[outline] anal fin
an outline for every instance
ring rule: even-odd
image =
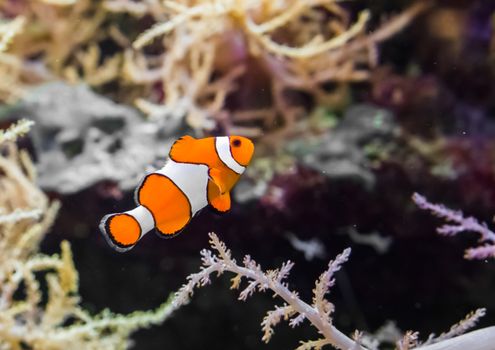
[[[156,233],[163,238],[170,238],[174,237],[180,233],[186,227],[190,220],[190,217],[181,217],[171,220],[167,220],[157,224],[155,228]]]
[[[161,238],[168,239],[173,238],[177,236],[181,233],[182,233],[183,229],[180,230],[174,233],[164,233],[157,228],[156,227],[154,231],[157,236]]]

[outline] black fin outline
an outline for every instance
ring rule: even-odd
[[[131,215],[124,213],[112,213],[104,216],[101,220],[99,226],[100,231],[109,245],[115,250],[121,253],[125,252],[133,248],[142,236],[142,231],[140,225],[138,221],[138,226],[140,231],[138,240],[134,244],[124,245],[116,241],[112,234],[109,226],[110,224],[110,220],[118,215],[125,215],[133,218],[137,223],[137,220]]]

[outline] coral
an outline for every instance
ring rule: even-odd
[[[37,165],[40,175],[39,182],[42,188],[64,194],[77,192],[103,180],[116,182],[121,190],[130,190],[141,177],[144,169],[156,161],[165,157],[171,144],[176,138],[175,132],[179,125],[173,121],[151,122],[143,120],[137,111],[128,106],[117,104],[110,100],[91,91],[86,85],[80,84],[73,86],[59,82],[45,84],[33,90],[23,98],[18,109],[24,115],[34,120],[38,124],[32,135],[33,141],[38,158]]]
[[[0,5],[0,14],[6,18],[17,16],[15,21],[22,21],[22,27],[7,53],[0,55],[0,70],[7,81],[0,83],[0,97],[1,101],[14,102],[23,96],[30,87],[59,78],[72,83],[83,81],[95,88],[113,82],[122,82],[123,54],[126,43],[123,35],[118,29],[117,21],[110,20],[111,13],[106,10],[101,1],[87,0],[25,0],[13,1],[1,0]],[[133,90],[128,87],[120,89],[117,94],[125,95],[124,90]],[[107,50],[114,44],[115,49]]]
[[[477,233],[480,237],[480,243],[486,243],[476,247],[467,249],[464,256],[467,259],[478,259],[495,258],[495,232],[489,229],[486,223],[481,223],[473,217],[465,217],[461,211],[455,211],[448,208],[441,204],[435,204],[430,202],[423,196],[417,193],[413,194],[413,200],[418,207],[424,210],[428,210],[434,215],[452,224],[445,224],[437,229],[437,233],[447,236],[453,236],[465,231],[469,231]]]
[[[244,301],[255,292],[272,291],[275,297],[282,299],[285,303],[268,312],[261,324],[263,333],[262,340],[267,343],[274,333],[273,327],[285,319],[293,329],[307,319],[317,329],[322,338],[301,343],[297,350],[320,349],[327,345],[343,350],[368,350],[361,342],[362,334],[357,331],[352,339],[343,333],[332,323],[332,315],[335,306],[325,297],[335,283],[335,274],[348,259],[351,252],[350,248],[345,250],[333,260],[329,262],[327,270],[322,273],[314,285],[312,303],[307,303],[300,298],[298,293],[290,289],[286,280],[294,264],[289,261],[285,263],[278,269],[264,271],[259,264],[248,255],[244,257],[242,266],[238,264],[227,247],[214,233],[209,233],[210,243],[215,253],[206,249],[201,252],[203,265],[200,272],[188,276],[188,282],[176,293],[173,303],[177,307],[187,303],[194,292],[194,288],[205,286],[211,282],[210,277],[213,273],[222,274],[227,271],[236,275],[231,280],[231,289],[240,289],[243,277],[249,283],[240,293],[238,299]],[[495,339],[495,327],[490,327],[463,334],[474,326],[480,317],[484,315],[484,309],[479,309],[454,326],[447,332],[437,337],[431,335],[425,343],[421,344],[418,340],[418,332],[407,331],[403,338],[397,342],[397,350],[408,350],[414,348],[420,350],[440,350],[444,349],[459,350],[467,348],[472,349],[488,349]]]
[[[12,41],[13,37],[21,31],[25,23],[25,17],[19,16],[7,23],[2,24],[0,28],[1,37],[0,44],[0,52],[4,52]]]
[[[275,156],[257,156],[248,169],[248,178],[242,179],[239,187],[235,193],[236,199],[243,200],[262,197],[260,202],[267,207],[289,212],[293,208],[294,199],[298,193],[311,191],[327,182],[325,178],[331,181],[349,181],[371,192],[376,184],[376,168],[396,155],[401,135],[401,129],[394,115],[389,110],[370,104],[357,104],[346,109],[342,118],[338,122],[333,114],[321,108],[311,122],[328,125],[328,131],[319,135],[306,135],[286,142],[284,149]],[[248,187],[247,181],[251,182]]]
[[[307,241],[299,239],[296,235],[289,231],[286,236],[293,248],[303,253],[306,260],[309,261],[313,260],[314,258],[318,258],[322,259],[325,257],[326,253],[324,244],[318,239],[314,237]]]
[[[286,136],[304,133],[312,128],[308,119],[317,105],[343,106],[347,103],[348,83],[369,80],[371,69],[377,66],[378,44],[401,30],[429,5],[425,2],[419,2],[367,34],[371,15],[369,10],[363,11],[352,21],[353,13],[337,0],[294,1],[286,0],[276,4],[269,0],[235,1],[231,0],[171,1],[160,2],[154,1],[109,0],[105,1],[85,0],[22,0],[18,1],[0,1],[0,13],[7,18],[18,16],[12,23],[10,34],[3,37],[6,43],[14,33],[19,33],[8,54],[0,55],[0,66],[5,82],[0,83],[0,100],[12,102],[23,96],[28,87],[57,78],[73,83],[83,82],[123,102],[133,102],[152,119],[180,119],[185,116],[188,124],[199,133],[221,130],[261,138],[270,146],[283,144]],[[140,28],[151,19],[156,23],[134,41],[134,50],[131,45]],[[161,44],[143,48],[159,36],[164,36]],[[328,88],[335,83],[337,88]]]
[[[323,273],[315,286],[313,301],[310,305],[301,300],[296,292],[290,290],[285,280],[294,264],[289,261],[283,264],[281,268],[264,272],[258,264],[249,256],[245,256],[243,262],[244,266],[239,266],[231,256],[230,252],[214,233],[210,233],[210,243],[219,255],[214,255],[210,250],[201,251],[203,264],[202,272],[188,276],[189,282],[178,291],[174,300],[174,304],[179,306],[187,302],[192,294],[195,287],[207,285],[210,281],[210,274],[215,272],[220,273],[227,271],[237,274],[232,280],[232,289],[239,289],[243,277],[249,280],[249,285],[239,294],[239,300],[245,300],[257,290],[262,291],[269,289],[285,301],[284,305],[268,312],[262,323],[263,335],[263,341],[268,342],[273,334],[273,327],[283,319],[290,320],[290,326],[295,327],[307,318],[326,338],[309,343],[313,345],[337,344],[341,348],[350,349],[355,342],[348,338],[333,326],[330,317],[334,307],[325,297],[330,288],[334,283],[333,275],[348,258],[350,253],[350,248],[345,251],[329,264],[328,270]],[[299,348],[304,349],[303,345]]]
[[[374,158],[385,157],[382,153],[386,153],[392,140],[399,135],[399,128],[392,113],[387,110],[370,105],[363,104],[353,106],[346,110],[343,118],[331,132],[318,139],[314,145],[296,148],[296,143],[292,147],[292,151],[300,160],[304,164],[321,172],[331,179],[347,178],[354,179],[365,188],[372,188],[376,180],[371,168]]]
[[[24,135],[28,133],[31,127],[34,123],[33,121],[25,119],[23,119],[18,121],[18,122],[14,124],[6,130],[0,130],[0,144],[7,141],[14,141],[19,137]]]
[[[306,199],[300,198],[303,193],[309,193],[316,188],[322,188],[325,183],[325,178],[321,173],[302,166],[293,166],[287,170],[280,172],[272,179],[267,184],[266,191],[260,199],[260,204],[266,208],[271,210],[275,209],[277,211],[285,213],[293,213],[295,209],[294,204],[298,202],[305,203]]]
[[[12,55],[5,53],[12,41],[13,37],[23,30],[26,21],[24,16],[19,15],[14,19],[8,22],[0,24],[0,72],[2,79],[0,82],[0,100],[10,100],[19,98],[22,94],[19,79],[20,81],[20,64],[17,58]]]
[[[333,104],[344,99],[347,83],[368,80],[369,69],[377,64],[377,45],[402,29],[417,15],[429,6],[426,2],[417,3],[383,25],[370,34],[366,34],[370,11],[362,11],[353,23],[349,12],[340,2],[332,0],[299,1],[287,0],[276,2],[265,0],[238,1],[234,0],[166,1],[161,5],[143,2],[138,10],[134,2],[121,0],[106,2],[116,11],[132,12],[136,15],[143,15],[145,5],[157,23],[137,38],[132,45],[139,50],[150,44],[158,37],[162,37],[163,53],[151,55],[145,50],[126,56],[127,74],[134,80],[145,77],[144,81],[161,83],[164,95],[149,101],[165,115],[177,110],[184,111],[189,124],[196,130],[211,130],[218,126],[230,133],[240,133],[255,137],[261,137],[269,144],[281,143],[286,136],[300,133],[308,128],[304,124],[309,95],[315,105]],[[337,91],[326,91],[325,85],[337,83]],[[259,90],[266,95],[260,100]],[[138,106],[145,102],[141,99]]]
[[[438,336],[431,334],[426,342],[421,345],[425,346],[431,344],[437,343],[460,335],[465,333],[469,330],[475,327],[481,317],[485,316],[486,309],[479,309],[469,314],[462,320],[456,324],[452,326],[448,332],[443,333]]]
[[[21,59],[26,59],[35,55],[40,55],[46,68],[56,75],[62,76],[68,64],[74,64],[70,60],[75,58],[82,48],[94,45],[102,38],[99,32],[106,17],[103,7],[98,5],[98,2],[90,0],[52,1],[23,0],[15,3],[3,0],[0,4],[0,8],[3,13],[14,14],[22,14],[26,19],[26,27],[23,33],[17,37],[11,49],[11,53]]]
[[[79,305],[80,299],[78,292],[78,274],[74,264],[70,244],[66,241],[61,242],[61,254],[47,255],[39,252],[39,244],[52,225],[60,205],[57,201],[51,202],[36,184],[36,172],[27,153],[4,139],[0,141],[1,152],[0,161],[0,250],[0,349],[97,349],[123,349],[132,345],[128,335],[138,329],[163,322],[175,308],[171,302],[166,302],[154,311],[136,312],[126,316],[114,314],[107,310],[96,316],[91,315]],[[25,133],[30,123],[25,121],[10,129],[10,135]],[[8,140],[16,139],[13,135]]]
[[[379,254],[384,254],[388,252],[393,241],[392,237],[385,237],[381,235],[377,232],[373,232],[365,234],[360,233],[355,227],[350,227],[343,232],[344,233],[348,234],[351,240],[357,244],[367,245],[371,247]]]

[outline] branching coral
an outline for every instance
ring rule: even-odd
[[[13,38],[17,33],[21,31],[25,23],[25,17],[19,16],[7,23],[0,26],[1,39],[0,42],[0,52],[4,52],[7,48]]]
[[[219,128],[229,132],[264,138],[269,143],[276,145],[286,136],[304,132],[311,128],[306,118],[316,105],[335,105],[345,103],[348,82],[368,80],[370,69],[377,65],[377,45],[399,31],[429,5],[421,1],[368,34],[370,11],[363,11],[354,19],[352,13],[337,0],[284,1],[258,0],[241,1],[229,0],[165,1],[148,0],[139,2],[128,0],[30,0],[12,1],[0,0],[0,12],[5,17],[22,16],[25,26],[7,55],[0,56],[0,68],[7,83],[0,85],[0,99],[12,101],[20,97],[25,87],[56,78],[62,78],[71,82],[83,81],[92,86],[101,87],[113,81],[112,96],[126,102],[135,101],[138,107],[154,119],[186,117],[187,123],[199,133]],[[131,43],[140,27],[152,17],[156,24],[138,37],[132,49]],[[162,45],[154,45],[151,50],[143,47],[163,35]],[[329,84],[337,84],[337,89],[329,89]]]
[[[15,139],[15,135],[25,133],[29,127],[29,122],[24,121],[11,128],[0,141],[2,152],[0,158],[0,244],[0,349],[19,349],[23,348],[38,349],[124,349],[130,345],[129,335],[137,329],[163,322],[175,308],[171,302],[167,302],[154,311],[144,312],[136,312],[126,316],[113,314],[107,310],[96,316],[92,316],[79,305],[80,298],[78,294],[78,274],[75,268],[69,243],[65,241],[61,243],[61,253],[49,256],[38,252],[39,243],[52,225],[59,207],[59,202],[50,202],[46,196],[35,184],[36,172],[26,152],[18,150],[9,140]]]
[[[362,11],[354,22],[349,13],[337,0],[313,0],[309,1],[289,0],[280,1],[260,0],[241,1],[229,0],[199,0],[187,2],[166,1],[158,13],[155,5],[153,13],[157,24],[137,38],[133,47],[140,49],[162,36],[165,50],[161,58],[137,51],[127,59],[128,74],[132,77],[146,77],[147,81],[161,82],[164,92],[163,101],[150,101],[163,103],[163,115],[178,107],[186,113],[189,124],[196,129],[208,130],[218,125],[232,133],[241,133],[257,136],[264,134],[274,144],[283,136],[303,131],[304,127],[301,123],[307,113],[303,95],[312,96],[315,105],[328,104],[342,99],[342,88],[328,92],[325,86],[329,83],[345,83],[369,79],[369,68],[377,64],[377,44],[398,32],[428,6],[425,2],[414,5],[370,34],[366,34],[370,11]],[[110,1],[113,7],[129,11],[128,1]]]
[[[262,340],[268,343],[274,332],[273,327],[279,323],[282,319],[288,321],[293,328],[305,320],[309,321],[318,331],[322,335],[321,339],[304,342],[296,349],[301,350],[320,349],[327,344],[342,350],[368,350],[361,343],[361,334],[357,331],[352,339],[336,328],[332,321],[334,306],[326,297],[330,289],[335,283],[334,276],[340,269],[342,264],[348,260],[351,250],[347,249],[328,264],[327,270],[321,274],[315,285],[311,304],[307,303],[300,299],[298,293],[290,289],[286,280],[293,265],[289,260],[278,269],[264,271],[248,254],[244,257],[242,266],[238,264],[225,245],[214,233],[210,233],[210,243],[215,252],[206,249],[201,252],[203,265],[200,272],[190,275],[187,283],[175,294],[174,305],[178,307],[188,302],[193,293],[195,288],[204,286],[210,283],[210,276],[214,273],[221,274],[225,272],[235,273],[235,277],[231,279],[231,289],[240,289],[243,277],[249,282],[240,293],[238,299],[244,301],[256,291],[270,291],[274,293],[274,297],[280,297],[285,303],[268,312],[261,324],[263,333]],[[476,331],[461,335],[473,327],[479,319],[485,313],[484,309],[479,309],[451,328],[449,332],[443,333],[437,337],[431,335],[426,343],[418,345],[418,332],[406,332],[402,340],[397,343],[397,350],[408,350],[414,348],[420,350],[453,350],[470,349],[489,350],[495,340],[495,327],[484,328]]]
[[[82,46],[91,42],[95,42],[101,37],[100,28],[105,18],[105,13],[102,7],[95,2],[90,0],[64,1],[47,1],[25,0],[14,5],[7,1],[1,1],[0,8],[6,13],[20,13],[26,17],[27,24],[24,33],[17,38],[12,48],[12,53],[21,58],[28,58],[34,55],[43,55],[43,60],[48,68],[55,74],[61,74],[68,63],[69,57],[78,51]]]
[[[432,214],[441,218],[453,224],[445,224],[437,229],[437,233],[447,236],[453,236],[465,231],[470,231],[479,234],[480,238],[480,242],[486,244],[467,249],[465,253],[465,259],[478,259],[495,258],[495,232],[489,229],[486,223],[481,223],[473,217],[465,217],[461,211],[455,211],[448,208],[441,204],[435,204],[428,201],[425,197],[415,193],[413,196],[413,200],[419,208],[430,211]]]
[[[9,102],[15,101],[23,96],[25,90],[29,87],[56,78],[76,82],[83,81],[92,86],[97,87],[113,81],[119,80],[121,75],[123,52],[122,48],[108,52],[103,52],[106,48],[102,49],[104,41],[114,44],[120,41],[112,39],[113,33],[117,32],[116,25],[109,21],[109,14],[100,1],[88,0],[26,0],[14,1],[0,0],[0,13],[5,17],[17,16],[16,21],[22,20],[23,27],[7,54],[0,55],[0,71],[6,82],[0,82],[0,99]]]
[[[316,283],[313,292],[314,296],[311,305],[301,300],[296,292],[290,290],[285,280],[294,264],[289,261],[284,263],[280,269],[265,271],[249,256],[245,256],[242,266],[238,265],[225,245],[215,234],[210,233],[210,243],[218,255],[213,254],[210,250],[202,250],[203,267],[201,272],[188,276],[188,283],[177,292],[174,302],[177,306],[186,303],[193,292],[194,287],[207,285],[210,281],[210,275],[215,272],[220,273],[227,271],[237,274],[232,280],[232,289],[239,289],[242,278],[248,279],[249,283],[240,293],[239,299],[244,301],[257,290],[261,291],[270,290],[277,296],[284,300],[285,304],[268,312],[262,323],[263,335],[263,341],[268,343],[273,333],[273,327],[283,319],[288,320],[291,326],[295,327],[306,319],[312,323],[325,338],[310,342],[311,346],[304,344],[298,349],[307,349],[320,347],[327,344],[332,344],[342,349],[348,349],[355,345],[354,341],[346,336],[333,326],[330,317],[334,307],[325,297],[334,282],[333,275],[348,258],[350,253],[350,249],[346,250],[333,261],[329,263],[328,268],[320,277]]]
[[[20,62],[13,56],[5,53],[11,43],[14,36],[21,32],[25,24],[25,17],[20,15],[14,19],[5,23],[0,24],[0,74],[2,77],[0,84],[0,99],[5,100],[14,99],[21,96],[21,87],[19,82],[20,78]]]
[[[484,316],[486,311],[485,309],[479,309],[469,314],[461,321],[451,327],[449,331],[443,333],[438,336],[431,334],[426,342],[422,344],[424,346],[441,342],[441,341],[449,339],[460,335],[465,333],[469,330],[475,327],[478,322],[480,318]]]
[[[29,132],[29,131],[31,127],[34,123],[30,120],[22,119],[14,124],[6,130],[0,130],[0,144],[7,141],[14,141],[20,136],[22,136]]]

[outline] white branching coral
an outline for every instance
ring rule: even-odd
[[[485,315],[486,311],[484,308],[482,308],[468,314],[465,318],[456,324],[451,327],[449,331],[443,333],[438,336],[436,336],[433,334],[430,335],[428,340],[421,345],[425,345],[437,343],[442,341],[448,339],[458,336],[465,333],[471,329],[475,327],[479,320]]]
[[[6,130],[0,130],[0,145],[4,142],[11,141],[15,141],[19,137],[24,135],[28,133],[30,129],[34,122],[26,119],[22,119],[15,123]]]
[[[430,212],[434,215],[447,221],[449,223],[437,228],[437,232],[442,235],[449,236],[453,236],[463,232],[476,232],[480,237],[480,241],[483,245],[467,249],[464,256],[467,259],[478,259],[495,258],[495,232],[489,229],[488,225],[483,222],[479,222],[475,217],[465,217],[461,211],[456,211],[448,208],[441,204],[430,203],[425,197],[417,193],[413,193],[412,199],[419,208]]]
[[[65,241],[61,243],[61,254],[49,255],[41,254],[38,250],[39,244],[53,223],[59,206],[59,202],[50,202],[46,196],[36,185],[36,171],[27,153],[18,150],[14,144],[5,140],[13,141],[16,137],[29,129],[31,122],[21,121],[2,135],[9,135],[0,142],[0,239],[0,349],[7,349],[126,349],[131,343],[128,335],[140,328],[163,322],[175,308],[171,302],[165,302],[156,310],[145,312],[136,312],[129,315],[116,315],[107,310],[93,317],[79,305],[80,299],[78,292],[78,274],[75,267],[69,243]],[[40,279],[46,279],[46,289],[43,283]]]
[[[4,52],[8,46],[11,42],[14,36],[18,34],[22,29],[25,23],[25,19],[23,16],[19,16],[14,19],[6,23],[0,23],[0,52]]]
[[[291,261],[284,263],[280,269],[263,271],[260,265],[249,256],[245,256],[243,260],[243,266],[238,265],[232,257],[230,252],[214,233],[210,233],[210,244],[217,254],[209,250],[201,251],[203,265],[201,272],[188,276],[188,282],[176,294],[174,303],[177,307],[187,302],[192,295],[195,287],[207,285],[210,281],[210,275],[215,272],[220,274],[226,271],[237,274],[232,280],[232,289],[240,289],[242,277],[248,279],[248,285],[240,292],[239,300],[245,300],[256,291],[262,291],[269,290],[285,301],[284,305],[268,312],[262,323],[263,335],[263,341],[268,342],[273,334],[273,327],[283,319],[290,321],[290,325],[294,327],[306,318],[326,339],[302,344],[298,349],[310,349],[309,344],[331,344],[341,349],[348,349],[356,345],[354,341],[346,336],[333,326],[332,321],[329,315],[334,306],[324,298],[333,283],[333,274],[338,271],[341,264],[346,261],[350,253],[350,249],[346,250],[332,262],[330,262],[328,270],[321,275],[315,286],[313,304],[309,304],[300,299],[297,292],[290,290],[285,281],[293,265]],[[364,349],[360,347],[356,349]]]
[[[408,331],[407,331],[403,338],[397,342],[397,350],[408,350],[412,349],[416,347],[418,342],[418,332]]]
[[[148,101],[163,105],[163,115],[180,107],[185,112],[187,121],[194,129],[207,130],[219,125],[233,133],[242,133],[255,137],[271,131],[269,139],[274,140],[275,133],[280,136],[301,131],[301,121],[306,114],[304,104],[297,103],[286,95],[296,92],[308,94],[320,105],[329,104],[342,96],[343,87],[329,93],[323,86],[328,83],[345,83],[368,80],[369,70],[377,64],[377,45],[399,31],[428,6],[427,2],[420,2],[385,23],[371,34],[366,33],[370,12],[366,10],[361,12],[354,22],[348,12],[337,0],[278,0],[215,0],[165,1],[160,5],[154,2],[143,2],[138,9],[134,2],[127,0],[106,1],[107,7],[117,11],[133,12],[137,17],[148,12],[157,23],[139,36],[133,43],[134,48],[141,49],[160,38],[164,49],[163,55],[150,55],[143,50],[129,53],[126,58],[126,72],[131,80],[142,78],[163,85],[163,101],[155,100]],[[262,103],[257,93],[254,101],[243,101],[240,106],[227,106],[227,99],[248,76],[265,82]],[[254,94],[243,87],[243,94]]]
[[[318,331],[322,335],[321,339],[306,341],[301,343],[297,350],[305,350],[320,349],[325,346],[329,345],[341,350],[370,350],[362,343],[363,335],[356,330],[352,338],[339,331],[333,323],[331,316],[334,306],[326,297],[335,282],[334,275],[349,258],[351,250],[346,249],[328,264],[328,268],[321,274],[314,287],[311,305],[300,299],[298,293],[290,289],[286,280],[294,264],[289,261],[283,264],[279,269],[271,270],[263,270],[260,265],[248,255],[244,257],[242,265],[238,264],[227,247],[214,233],[209,233],[210,243],[213,251],[205,249],[201,251],[202,265],[200,272],[188,276],[188,281],[175,295],[173,303],[176,308],[187,303],[194,292],[195,288],[208,285],[211,281],[210,277],[214,272],[218,275],[228,272],[235,274],[231,281],[231,289],[241,289],[240,293],[238,299],[244,301],[256,291],[270,291],[285,302],[280,306],[276,306],[274,310],[268,311],[261,324],[263,341],[268,342],[274,333],[274,327],[283,320],[288,322],[293,328],[305,320],[309,321]],[[432,334],[425,343],[419,345],[418,332],[408,331],[396,344],[398,350],[408,350],[412,349],[423,350],[460,350],[469,349],[488,350],[495,341],[495,327],[490,327],[464,334],[474,326],[480,317],[484,315],[484,309],[480,309],[467,315],[465,319],[450,328],[451,330],[436,337]],[[242,289],[241,284],[243,278],[247,280],[247,285]]]

